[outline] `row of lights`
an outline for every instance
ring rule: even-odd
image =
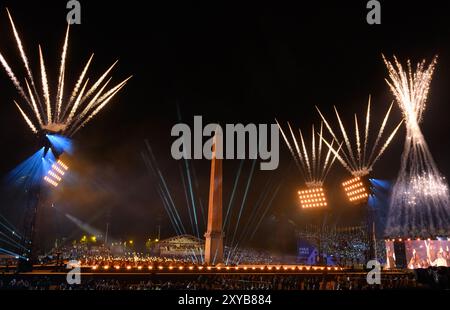
[[[405,238],[407,239],[399,238],[396,239],[394,238],[390,239],[386,239],[385,241],[390,241],[394,242],[396,241],[400,242],[405,241],[409,241],[413,240],[420,241],[426,241],[424,240],[428,241],[435,240],[437,239],[425,238],[427,239],[417,238],[414,239],[410,238]],[[450,237],[447,237],[447,241],[450,241]]]
[[[204,269],[210,271],[214,269],[218,271],[222,270],[231,271],[236,270],[234,271],[242,270],[246,271],[250,270],[254,271],[258,269],[262,271],[265,270],[278,270],[288,271],[303,270],[311,270],[318,271],[316,270],[324,271],[325,269],[329,271],[332,270],[343,270],[339,267],[309,266],[293,266],[289,267],[285,266],[274,266],[276,267],[268,266],[261,266],[257,267],[255,266],[247,267],[249,266],[240,267],[236,266],[232,267],[228,266],[224,267],[216,266],[218,267],[204,266],[177,266],[168,266],[167,269],[171,271],[174,270],[179,270],[181,271],[185,269],[192,270],[196,269],[200,271]],[[101,267],[104,271],[105,270],[109,270],[112,266],[106,265]],[[92,270],[97,270],[101,268],[96,265],[91,267]],[[118,264],[112,267],[116,270],[120,270],[121,268]],[[127,270],[131,270],[133,267],[129,265],[124,268]],[[159,270],[163,270],[166,268],[162,266],[158,266],[157,269]],[[147,266],[148,270],[156,269],[153,266]],[[137,266],[137,270],[142,270],[144,266]]]
[[[319,187],[317,188],[306,190],[298,191],[298,193],[299,195],[312,193],[323,192],[323,188]]]
[[[302,208],[307,208],[322,207],[327,206],[327,205],[326,201],[325,203],[314,203],[306,204],[302,204]]]
[[[55,187],[59,186],[58,185],[58,182],[55,181],[47,176],[44,176],[44,180],[48,183]]]
[[[325,201],[325,200],[324,196],[323,198],[313,199],[309,199],[301,200],[302,203],[307,203],[318,202]]]
[[[345,187],[346,190],[356,189],[357,188],[361,188],[363,186],[362,182],[358,182],[360,183],[356,183],[352,185],[346,186]]]
[[[360,177],[356,177],[352,179],[342,183],[342,184],[345,188],[346,186],[361,180],[361,178]]]
[[[68,166],[61,160],[58,160],[57,162],[63,169],[67,171],[68,170]]]
[[[363,199],[368,197],[368,194],[366,193],[356,196],[354,196],[348,199],[352,202],[355,201],[363,200]]]
[[[51,169],[55,171],[62,176],[64,176],[65,172],[64,170],[67,170],[64,168],[61,167],[63,166],[60,166],[59,162],[57,162],[52,165]]]
[[[356,184],[345,187],[345,190],[348,191],[352,190],[353,189],[357,190],[363,187],[364,185],[363,186],[362,182],[358,182],[360,183],[356,183]]]
[[[324,193],[320,193],[320,194],[303,195],[300,196],[301,199],[314,198],[319,197],[323,197],[324,195]]]
[[[347,195],[354,195],[364,192],[366,192],[365,188],[363,187],[359,188],[358,189],[353,191],[347,192]]]

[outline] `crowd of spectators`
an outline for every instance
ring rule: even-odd
[[[367,229],[363,226],[354,226],[356,227],[332,228],[328,227],[320,229],[315,227],[298,232],[299,238],[306,240],[312,245],[316,247],[320,247],[323,255],[330,257],[335,264],[340,266],[349,267],[361,266],[368,259],[366,259],[369,249],[369,241],[367,235]],[[383,262],[386,255],[384,240],[377,240],[376,243],[375,248],[378,260]]]
[[[271,253],[267,251],[251,249],[243,248],[232,249],[226,246],[224,252],[224,258],[229,262],[227,263],[235,265],[244,264],[270,264],[274,263],[274,257]]]
[[[155,256],[147,253],[131,251],[118,254],[111,252],[108,248],[101,245],[97,246],[93,246],[85,243],[77,243],[68,245],[53,250],[51,253],[40,259],[43,264],[60,264],[72,260],[80,261],[82,266],[96,266],[100,268],[104,266],[108,266],[112,267],[117,266],[121,268],[141,266],[145,268],[149,266],[161,266],[197,264],[202,264],[204,257],[191,255],[181,256]],[[224,258],[228,265],[251,264],[272,264],[275,258],[267,251],[239,248],[233,249],[229,247],[224,247]]]
[[[19,290],[362,290],[385,289],[411,289],[428,288],[433,286],[429,279],[422,279],[418,282],[413,274],[384,276],[380,285],[371,285],[367,283],[365,276],[331,275],[312,275],[308,276],[302,275],[200,275],[195,278],[189,277],[179,277],[175,279],[128,280],[110,279],[87,279],[78,285],[74,284],[70,285],[65,281],[52,279],[46,277],[27,279],[13,279],[8,281],[0,280],[0,289]]]
[[[146,267],[151,266],[163,266],[175,264],[179,265],[197,262],[198,258],[188,257],[184,257],[154,256],[140,252],[131,251],[119,254],[114,254],[106,247],[102,245],[98,246],[91,246],[87,244],[79,243],[58,248],[53,250],[52,253],[41,259],[41,263],[54,264],[64,264],[67,262],[72,260],[80,262],[82,267],[91,267],[96,266],[100,268],[105,266],[125,268],[129,266],[132,268],[138,266]]]

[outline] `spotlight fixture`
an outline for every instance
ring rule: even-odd
[[[316,208],[325,207],[327,206],[327,202],[326,198],[325,193],[322,187],[313,187],[315,188],[310,188],[303,190],[298,191],[300,202],[302,208]]]

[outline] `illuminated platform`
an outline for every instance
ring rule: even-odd
[[[168,268],[170,267],[151,269],[139,268],[109,269],[86,267],[82,267],[81,271],[81,275],[93,278],[117,278],[124,279],[158,277],[160,276],[165,277],[177,276],[186,277],[202,275],[208,276],[221,275],[264,275],[268,276],[275,275],[293,275],[301,277],[313,275],[339,275],[363,277],[367,276],[367,271],[344,269],[339,267],[329,266],[307,266],[299,267],[296,265],[275,265],[265,266],[249,265],[244,266],[224,268],[204,267],[198,266],[191,268]],[[68,271],[63,267],[38,266],[31,272],[19,273],[24,276],[31,276],[66,277]],[[401,275],[409,274],[414,271],[406,269],[398,269],[396,270],[382,270],[382,276]],[[17,275],[11,267],[9,271],[3,275]]]
[[[449,267],[449,263],[447,257],[448,250],[450,246],[450,237],[438,237],[434,238],[399,238],[385,239],[387,268],[425,269],[431,267]]]
[[[334,271],[342,271],[342,267],[332,266],[318,266],[296,265],[279,264],[263,265],[247,265],[231,266],[221,265],[213,266],[193,265],[185,264],[183,265],[176,264],[172,265],[154,265],[144,266],[140,265],[134,266],[129,265],[125,266],[114,265],[92,266],[82,266],[82,270],[93,272],[119,272],[132,273],[136,272],[153,273],[187,273],[239,273],[251,272],[266,273],[313,272]]]
[[[163,265],[156,265],[127,265],[123,266],[115,265],[105,265],[81,266],[81,273],[100,274],[108,273],[113,274],[131,274],[178,273],[190,273],[194,274],[203,273],[264,273],[272,274],[281,273],[312,273],[335,272],[341,272],[346,269],[336,266],[318,266],[300,265],[278,264],[256,265],[250,265],[228,266],[223,265],[211,266],[183,264]],[[65,266],[49,265],[35,265],[33,269],[33,273],[45,273],[66,272]],[[0,266],[0,270],[5,267]]]

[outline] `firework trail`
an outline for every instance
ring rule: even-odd
[[[67,119],[67,122],[71,122],[81,102],[82,97],[84,93],[86,87],[88,83],[89,79],[87,79],[84,84],[81,90],[81,91],[77,97],[77,98],[74,103]]]
[[[29,126],[33,133],[37,133],[38,132],[36,128],[28,117],[16,101],[14,101],[15,105],[16,105],[20,112],[27,124]]]
[[[358,123],[357,116],[355,113],[355,122],[356,138],[357,150],[357,154],[358,162],[362,163],[361,158],[361,147],[360,136]]]
[[[91,54],[91,55],[80,76],[74,88],[68,103],[68,106],[70,106],[73,102],[77,96],[79,90],[84,79],[89,68],[91,62],[94,56],[94,54]],[[80,101],[81,102],[82,95],[81,94]]]
[[[356,152],[353,147],[353,146],[343,122],[336,108],[334,108],[340,131],[342,136],[343,143],[346,147],[346,150],[342,149],[340,153],[333,149],[332,143],[328,142],[321,134],[321,138],[324,142],[331,150],[343,167],[347,169],[353,176],[361,176],[368,175],[372,170],[374,165],[389,145],[397,132],[401,124],[401,122],[397,125],[389,135],[381,147],[378,147],[381,140],[391,111],[392,105],[389,108],[383,120],[372,148],[371,153],[367,159],[366,155],[369,144],[370,113],[371,109],[371,101],[369,96],[369,98],[366,116],[364,135],[364,140],[362,143],[357,114],[354,115],[355,131],[355,136]],[[318,108],[316,107],[329,132],[336,141],[340,141],[335,132],[329,124],[324,116]]]
[[[366,164],[366,154],[368,139],[369,135],[370,115],[371,96],[369,95],[367,112],[366,115],[366,123],[364,137],[363,159],[363,166],[367,165]],[[390,109],[389,110],[387,114],[388,115],[389,115]],[[380,133],[378,136],[381,137]],[[385,118],[386,120],[387,122],[387,118]],[[382,126],[383,128],[385,127],[383,126]],[[382,130],[379,131],[382,132]]]
[[[29,103],[29,100],[26,95],[20,83],[12,70],[9,66],[2,54],[0,52],[0,61],[6,72],[9,77],[18,91],[19,93],[26,102]]]
[[[15,101],[16,105],[29,128],[35,133],[44,132],[56,132],[64,135],[71,136],[84,126],[107,105],[124,86],[131,77],[127,78],[110,89],[105,90],[111,79],[109,75],[118,61],[114,62],[90,87],[87,74],[93,58],[92,54],[82,71],[69,97],[64,95],[67,55],[69,51],[69,26],[67,26],[61,57],[58,82],[54,101],[52,101],[45,62],[42,50],[39,45],[40,76],[42,87],[42,99],[36,88],[32,71],[19,34],[9,11],[7,9],[7,14],[20,56],[27,74],[25,81],[26,88],[24,89],[3,55],[0,52],[0,62],[22,98],[28,107],[24,107],[19,103]]]
[[[393,104],[392,102],[384,118],[381,126],[375,141],[372,148],[371,152],[369,156],[369,162],[370,162],[375,153],[375,149],[376,150],[379,143],[384,132],[385,127],[389,117]]]
[[[17,45],[20,55],[30,80],[33,81],[33,75],[29,66],[28,58],[27,57],[25,52],[24,51],[23,45],[15,26],[11,15],[8,9],[6,9],[7,13],[12,29]]]
[[[28,92],[30,96],[32,107],[32,108],[34,112],[37,116],[37,119],[40,126],[43,126],[43,124],[41,116],[37,106],[36,102],[29,85],[27,80],[26,83],[26,84]]]
[[[312,126],[312,149],[311,147],[312,153],[312,174],[315,174],[316,170],[316,151],[315,136],[316,132],[315,134],[314,123]]]
[[[299,138],[295,135],[289,122],[288,123],[288,127],[291,134],[291,138],[295,146],[296,152],[295,152],[290,142],[277,120],[277,123],[284,139],[297,166],[304,177],[307,186],[310,187],[322,186],[323,183],[334,161],[339,154],[338,153],[334,154],[334,158],[330,161],[334,140],[333,140],[329,146],[330,148],[325,156],[323,160],[323,155],[322,138],[317,142],[315,138],[317,133],[321,138],[323,133],[323,124],[321,122],[319,134],[315,130],[315,126],[312,124],[311,143],[311,147],[309,151],[302,131],[300,129],[298,134]]]
[[[51,108],[50,97],[48,82],[46,70],[43,56],[41,47],[39,46],[40,65],[41,71],[41,75],[43,92],[46,105],[46,112],[47,122],[51,122],[51,116],[52,112]]]
[[[351,144],[344,126],[342,122],[338,112],[335,106],[334,107],[334,108],[336,115],[341,131],[343,137],[348,151],[347,155],[348,154],[349,154],[352,161],[353,166],[359,168],[357,163],[356,162],[353,149],[352,148]]]
[[[291,154],[294,159],[295,163],[297,167],[302,173],[304,172],[297,158],[289,141],[282,128],[277,120],[276,121],[279,128],[283,138],[285,141]],[[299,153],[300,155],[300,152]]]
[[[409,59],[405,70],[394,55],[393,61],[388,61],[383,55],[383,59],[388,70],[388,77],[386,81],[402,112],[406,128],[406,135],[400,170],[395,184],[391,198],[386,234],[396,236],[420,236],[427,237],[439,235],[448,235],[450,224],[450,203],[447,181],[440,173],[429,149],[419,125],[422,120],[426,105],[431,82],[437,59],[436,56],[428,65],[424,60],[418,63],[414,70]]]
[[[60,115],[63,96],[64,84],[65,71],[65,67],[67,52],[68,45],[69,29],[69,24],[67,27],[66,34],[64,42],[63,51],[61,57],[61,63],[59,79],[57,93],[57,107],[56,114],[55,118],[58,123],[59,121]]]
[[[131,76],[114,87],[109,91],[105,94],[108,96],[104,96],[100,98],[100,99],[96,101],[96,107],[88,116],[83,122],[72,131],[70,133],[71,135],[75,134],[78,130],[85,126],[95,115],[101,111],[118,92],[124,87],[126,83],[130,78],[131,78]]]
[[[321,154],[322,150],[322,143],[323,145],[322,139],[319,139],[318,154]],[[320,171],[321,162],[320,159],[320,155],[318,161],[317,159],[317,164],[316,171]],[[319,134],[319,136],[323,134],[323,123],[321,122]],[[327,162],[327,158],[326,156],[325,163],[324,161],[326,167]],[[313,133],[314,131],[314,125],[313,127]],[[314,137],[314,134],[313,135]]]
[[[327,129],[332,136],[333,140],[338,141],[340,141],[339,140],[331,127],[324,116],[322,114],[318,107],[316,105],[316,109],[321,117]],[[346,163],[344,166],[348,166],[351,168],[345,168],[347,169],[352,170],[357,170],[356,168],[352,167],[351,166],[351,162],[350,161],[347,157],[347,155],[345,152],[341,152],[342,156],[338,156],[342,158],[343,162],[347,162]],[[326,143],[327,146],[330,147],[332,143]],[[339,161],[342,163],[342,162],[340,159]],[[327,142],[325,139],[324,142]],[[347,164],[348,161],[349,165]],[[335,154],[335,152],[332,153]]]
[[[308,175],[311,176],[312,174],[312,172],[310,162],[307,151],[306,152],[306,147],[301,130],[299,130],[300,134],[301,141],[302,145],[303,153],[305,162],[308,169]],[[292,137],[295,139],[295,136]]]

